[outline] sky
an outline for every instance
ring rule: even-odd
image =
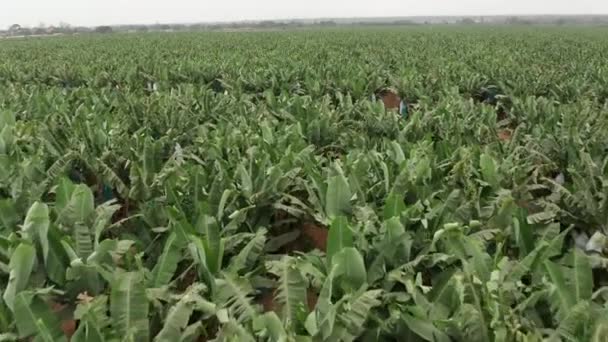
[[[295,18],[350,17],[386,17],[411,16],[468,15],[531,14],[608,14],[608,0],[384,0],[380,1],[358,0],[220,0],[213,1],[205,0],[0,0],[0,29],[16,23],[23,26],[56,25],[63,22],[76,26],[86,26],[128,24],[181,23]]]

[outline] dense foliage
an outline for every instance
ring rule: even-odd
[[[248,33],[128,34],[0,41],[0,340],[105,341],[606,341],[608,337],[608,266],[606,238],[608,231],[608,31],[604,28],[423,28]],[[407,120],[388,110],[371,95],[383,86],[395,86],[410,108]]]

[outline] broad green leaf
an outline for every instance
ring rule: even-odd
[[[203,330],[203,325],[200,321],[186,327],[183,331],[183,332],[179,340],[179,342],[195,342],[200,341],[199,338]]]
[[[80,223],[75,223],[73,229],[73,236],[75,244],[75,251],[79,258],[85,260],[93,253],[94,249],[93,236],[88,226]]]
[[[0,129],[3,128],[10,126],[14,126],[16,121],[15,116],[15,114],[11,111],[7,110],[3,110],[1,111],[0,112]]]
[[[296,324],[299,314],[305,310],[304,304],[306,300],[306,281],[301,272],[295,259],[285,255],[280,261],[271,261],[267,263],[268,271],[278,277],[278,284],[275,297],[275,302],[281,305],[282,309],[282,321],[288,327]]]
[[[576,304],[576,297],[577,293],[572,293],[566,282],[565,278],[563,274],[563,268],[560,266],[548,260],[547,259],[544,263],[546,269],[557,291],[561,304],[563,310],[567,310]]]
[[[406,209],[405,202],[404,204],[403,196],[399,196],[395,193],[391,193],[386,200],[383,212],[383,217],[385,221],[393,217],[400,217]]]
[[[398,142],[394,141],[391,141],[391,149],[395,163],[398,165],[400,165],[406,160],[405,155],[401,146]]]
[[[229,309],[230,316],[235,317],[237,322],[242,323],[250,321],[256,317],[257,309],[252,302],[251,294],[253,290],[247,278],[221,271],[220,273],[221,277],[216,280],[217,286],[217,294],[216,299],[218,304]]]
[[[46,262],[48,258],[49,248],[48,234],[50,222],[48,206],[44,203],[36,202],[29,209],[24,222],[23,228],[24,236],[27,238],[40,244],[44,261]]]
[[[76,222],[81,222],[85,223],[91,216],[94,212],[94,197],[92,192],[90,188],[83,184],[78,184],[75,189],[70,200],[70,205],[75,205],[76,210],[74,218],[76,219]]]
[[[590,317],[592,313],[590,309],[590,305],[588,301],[580,301],[566,311],[564,317],[561,319],[553,337],[559,336],[568,341],[580,342],[581,328],[587,324],[585,323],[590,321]]]
[[[58,185],[55,188],[55,203],[56,207],[59,212],[63,211],[68,204],[76,187],[68,178],[62,177],[59,181]]]
[[[247,329],[247,326],[240,323],[240,322],[234,320],[230,320],[224,324],[218,334],[218,341],[227,341],[250,342],[255,342],[256,340],[249,329]]]
[[[111,284],[110,309],[113,326],[118,336],[131,339],[136,342],[140,342],[149,341],[149,328],[148,317],[149,305],[146,296],[142,277],[139,273],[133,272],[115,272],[115,281]]]
[[[156,341],[176,341],[180,340],[182,332],[187,326],[196,304],[196,297],[198,294],[191,292],[189,292],[172,307],[164,320],[164,324],[162,329],[154,339]]]
[[[181,248],[180,248],[182,244],[177,241],[178,238],[176,234],[171,233],[165,242],[164,248],[162,253],[156,262],[152,272],[152,277],[150,280],[149,286],[153,288],[158,288],[168,284],[176,271],[182,255]]]
[[[460,303],[459,302],[457,291],[454,284],[455,280],[456,268],[452,268],[444,271],[437,276],[434,280],[432,288],[428,295],[428,299],[436,305],[443,304],[450,310],[455,311]]]
[[[14,306],[14,316],[16,325],[19,332],[19,336],[23,338],[29,336],[36,335],[41,332],[59,341],[64,340],[63,334],[60,328],[60,323],[58,317],[50,311],[49,305],[39,298],[35,294],[25,291],[18,294],[15,299]]]
[[[213,295],[215,292],[216,286],[214,277],[208,269],[206,260],[205,249],[203,243],[201,239],[195,236],[190,236],[191,241],[188,245],[188,248],[192,257],[196,264],[199,276],[199,279],[203,280],[208,287],[211,294]]]
[[[528,254],[522,259],[515,263],[515,264],[508,274],[508,278],[515,282],[520,281],[523,276],[528,273],[534,269],[534,265],[538,264],[542,264],[545,260],[540,260],[542,256],[546,250],[548,245],[546,242],[542,242],[537,245],[537,247]]]
[[[433,342],[450,342],[451,340],[448,335],[443,332],[437,328],[434,324],[426,319],[417,318],[409,314],[403,314],[402,317],[406,324],[408,328],[421,337],[426,341]]]
[[[0,232],[3,226],[8,231],[17,230],[14,228],[20,219],[18,212],[16,208],[13,199],[0,199]]]
[[[512,222],[515,233],[516,244],[517,243],[520,250],[520,256],[524,256],[529,254],[534,248],[534,241],[533,236],[532,225],[529,224],[524,216],[519,216],[524,219],[513,218],[513,222]]]
[[[112,218],[115,214],[121,207],[121,205],[115,204],[115,200],[112,200],[99,205],[95,209],[95,218],[91,230],[94,235],[93,239],[95,249],[99,245],[102,234],[106,229],[111,227]]]
[[[329,178],[325,202],[325,212],[328,218],[332,219],[336,217],[350,214],[351,210],[351,205],[350,201],[352,196],[350,187],[344,176],[340,175]]]
[[[228,203],[228,199],[233,195],[233,191],[228,189],[226,189],[222,194],[220,201],[218,205],[217,214],[217,220],[222,220],[225,214],[226,204]]]
[[[233,273],[237,273],[244,269],[249,269],[255,264],[262,254],[265,246],[267,229],[261,228],[256,232],[254,237],[241,249],[237,255],[233,258],[229,267]]]
[[[240,179],[240,185],[244,195],[248,198],[252,197],[253,185],[252,180],[250,174],[244,166],[243,164],[239,164],[237,168],[237,172]]]
[[[594,332],[592,337],[591,342],[605,342],[608,335],[608,319],[606,314],[604,313],[602,318],[601,318],[597,321],[595,326],[594,328]]]
[[[401,222],[398,217],[392,217],[384,222],[386,228],[386,232],[388,241],[392,242],[396,242],[400,239],[404,237],[405,232],[405,228]]]
[[[198,218],[196,226],[196,230],[203,235],[202,237],[205,251],[207,266],[212,274],[217,274],[221,267],[223,260],[223,243],[220,234],[219,225],[214,217],[203,213]]]
[[[45,323],[41,318],[36,321],[36,325],[38,332],[37,338],[33,341],[56,342],[67,341],[66,337],[59,333],[53,334],[51,330]]]
[[[336,276],[336,270],[338,266],[333,266],[325,280],[322,287],[315,310],[309,314],[305,322],[305,327],[309,334],[314,337],[319,336],[326,338],[331,335],[335,326],[336,316],[336,308],[332,301],[332,297],[334,290],[334,279]]]
[[[266,313],[263,315],[258,317],[254,320],[254,324],[253,329],[259,331],[264,331],[268,336],[270,341],[288,341],[288,336],[284,326],[279,318],[276,313],[271,311]]]
[[[357,290],[366,283],[367,275],[364,261],[362,256],[359,251],[352,247],[346,247],[336,254],[332,260],[332,264],[336,265],[336,275],[342,280],[340,284],[343,289],[348,292]]]
[[[108,304],[107,306],[108,297],[104,295],[100,295],[93,298],[83,298],[74,311],[74,319],[80,322],[79,327],[72,339],[73,341],[77,334],[83,339],[80,341],[103,341],[104,337],[102,333],[110,324],[110,318],[108,315]]]
[[[359,335],[365,331],[366,327],[365,323],[371,315],[373,309],[381,304],[379,298],[383,291],[376,289],[377,290],[363,291],[358,291],[355,296],[346,302],[343,307],[346,310],[341,310],[338,316],[338,320],[346,329],[353,339],[357,338]]]
[[[106,341],[102,333],[95,324],[87,321],[79,324],[78,328],[74,333],[70,340],[72,342],[102,342]]]
[[[537,269],[542,269],[542,262],[548,259],[561,254],[562,249],[565,237],[569,235],[568,234],[572,230],[569,228],[559,233],[559,225],[550,226],[546,228],[546,233],[540,240],[548,242],[548,246],[539,259],[539,263],[535,265]],[[553,236],[550,234],[555,234]]]
[[[51,226],[48,236],[49,249],[47,261],[45,262],[46,272],[49,278],[54,282],[60,285],[64,285],[66,270],[69,265],[70,260],[66,254],[60,240],[60,233],[56,227]]]
[[[592,269],[587,255],[583,254],[579,249],[575,248],[573,256],[574,256],[573,269],[575,296],[577,302],[579,302],[591,299],[591,297],[593,290],[593,278]]]
[[[493,187],[496,188],[498,187],[500,182],[498,178],[498,172],[495,160],[488,154],[482,153],[480,157],[480,166],[482,175],[484,180]]]
[[[62,222],[68,225],[72,225],[76,223],[84,224],[91,223],[89,220],[94,212],[94,197],[90,188],[84,184],[78,184],[74,189],[68,203],[61,213]]]
[[[195,231],[191,224],[187,221],[183,214],[180,210],[173,207],[167,207],[166,210],[169,217],[170,226],[177,236],[179,241],[188,241],[190,235],[195,235]]]
[[[13,127],[5,126],[4,128],[0,127],[0,155],[4,155],[8,154],[10,150],[11,150],[14,143],[13,131],[14,131]]]
[[[333,220],[328,233],[327,250],[327,258],[328,264],[331,264],[333,256],[335,255],[343,249],[347,247],[353,247],[353,235],[351,230],[348,224],[347,218],[343,216],[336,216]]]
[[[14,312],[14,307],[15,299],[18,293],[26,289],[32,272],[34,267],[36,255],[35,249],[32,245],[25,243],[20,243],[12,253],[9,265],[10,273],[8,283],[3,295],[3,299],[7,306]]]

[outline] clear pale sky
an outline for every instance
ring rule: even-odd
[[[131,24],[176,23],[290,18],[408,16],[429,15],[485,15],[508,14],[608,14],[608,0],[407,0],[384,0],[380,1],[358,0],[301,0],[297,1],[283,0],[152,0],[0,0],[0,27],[4,28],[15,23],[25,26],[35,26],[41,23],[48,25],[56,25],[61,21],[74,25]]]

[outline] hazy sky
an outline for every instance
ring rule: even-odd
[[[113,24],[224,21],[255,19],[341,17],[398,16],[433,15],[460,15],[523,14],[608,14],[608,0],[408,0],[384,0],[380,1],[358,0],[219,0],[212,1],[206,0],[0,0],[0,27],[6,27],[14,23],[18,23],[24,26],[33,26],[43,23],[47,25],[55,25],[62,21],[74,25],[90,25]]]

